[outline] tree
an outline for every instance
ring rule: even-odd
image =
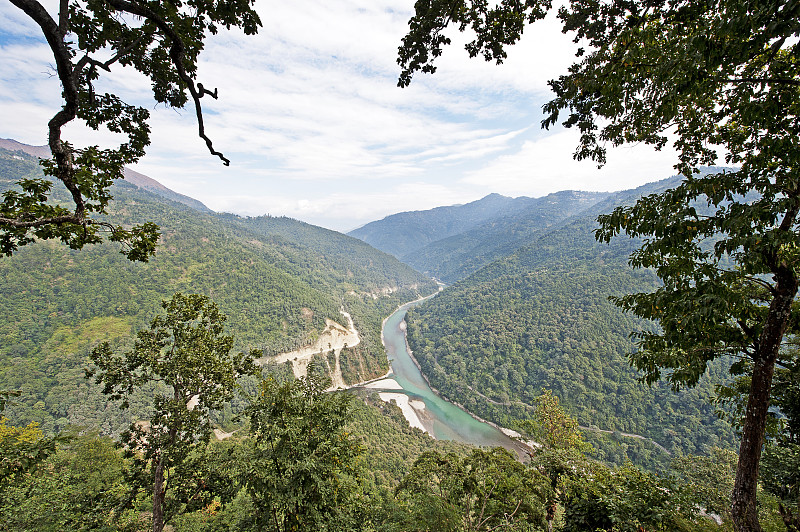
[[[419,456],[396,490],[408,502],[406,513],[392,517],[397,530],[456,531],[525,530],[537,529],[544,521],[544,504],[547,481],[537,471],[522,464],[507,450],[500,448],[485,449],[473,449],[467,457],[452,453],[442,454],[437,451],[426,451]]]
[[[730,495],[734,484],[737,455],[731,450],[715,447],[710,449],[709,456],[681,455],[673,458],[670,465],[681,481],[685,484],[704,510],[720,516],[730,521]]]
[[[4,416],[0,416],[0,505],[4,502],[5,495],[9,487],[19,484],[25,475],[35,470],[37,466],[55,452],[58,439],[45,437],[39,428],[37,423],[31,423],[25,427],[17,427],[8,425],[8,419]]]
[[[8,420],[4,415],[0,415],[0,507],[4,504],[9,489],[19,485],[24,482],[25,476],[35,471],[38,466],[55,452],[58,444],[69,440],[70,436],[63,436],[45,437],[37,423],[33,422],[25,427],[19,427],[8,425]],[[12,391],[0,390],[0,414],[4,411],[11,398],[21,395],[19,391]]]
[[[591,446],[584,441],[583,434],[580,430],[577,419],[567,414],[560,406],[558,397],[553,394],[551,390],[545,390],[535,400],[535,413],[533,419],[523,424],[537,443],[542,444],[546,449],[567,450],[574,450],[580,452],[587,452]]]
[[[349,406],[353,396],[343,392],[325,393],[329,380],[311,375],[282,383],[271,376],[261,382],[258,398],[246,409],[250,423],[250,437],[244,444],[249,447],[242,474],[242,483],[255,504],[257,529],[281,532],[293,530],[305,530],[344,529],[335,526],[346,512],[349,500],[355,494],[356,478],[355,460],[360,453],[360,447],[352,435],[343,429],[348,419]]]
[[[540,446],[532,456],[531,465],[550,479],[550,490],[547,497],[547,511],[546,518],[548,531],[552,531],[557,507],[557,500],[564,495],[563,485],[566,477],[583,476],[592,476],[586,472],[592,467],[584,454],[591,450],[591,445],[584,441],[577,419],[569,415],[560,407],[558,398],[548,389],[535,399],[536,408],[533,419],[522,421],[522,426]]]
[[[674,478],[655,475],[641,470],[628,463],[617,469],[610,469],[600,464],[595,464],[592,473],[571,478],[566,488],[564,523],[564,530],[583,530],[625,532],[658,531],[669,532],[696,530],[695,523],[697,515],[696,499],[691,490],[678,484]]]
[[[96,433],[75,437],[71,442],[59,444],[59,449],[10,492],[11,497],[0,501],[0,529],[23,531],[95,530],[104,531],[139,530],[139,512],[131,510],[120,512],[118,506],[127,491],[123,473],[126,465],[121,453],[109,437],[99,437]]]
[[[748,0],[688,1],[572,0],[558,12],[564,31],[574,34],[577,59],[567,73],[549,83],[556,96],[544,106],[544,128],[560,122],[581,132],[575,158],[606,162],[606,145],[642,142],[663,148],[672,138],[684,182],[674,189],[648,197],[599,218],[598,240],[607,241],[621,233],[645,240],[629,260],[633,267],[654,268],[664,285],[653,293],[631,294],[614,300],[622,308],[659,323],[660,330],[637,333],[638,351],[629,357],[650,384],[663,377],[676,388],[695,385],[713,359],[734,357],[733,373],[748,372],[751,382],[744,419],[731,514],[737,531],[760,531],[756,505],[758,471],[774,371],[785,336],[796,331],[795,299],[798,288],[798,213],[800,209],[800,23],[800,4],[791,0],[752,1]],[[450,24],[473,29],[476,38],[466,46],[470,55],[502,62],[506,45],[517,42],[526,24],[542,18],[551,7],[550,0],[507,0],[492,7],[480,1],[419,0],[399,52],[400,86],[408,84],[414,71],[434,72],[433,62],[450,40],[441,33]],[[700,167],[721,161],[739,168],[700,173]]]
[[[261,21],[251,6],[254,0],[202,0],[161,2],[153,0],[60,0],[58,18],[53,18],[38,0],[10,0],[39,26],[53,54],[56,73],[61,83],[64,105],[48,123],[48,143],[53,158],[41,162],[45,175],[61,182],[67,189],[74,205],[69,208],[48,201],[54,183],[47,179],[22,179],[18,189],[5,192],[0,207],[0,252],[8,256],[20,247],[39,239],[57,238],[75,250],[100,241],[102,231],[110,232],[110,239],[125,244],[124,252],[130,260],[145,261],[154,253],[159,234],[157,225],[148,222],[126,230],[96,216],[105,213],[112,198],[109,189],[114,179],[123,179],[123,166],[141,159],[149,142],[148,109],[124,103],[116,94],[97,94],[94,87],[103,72],[110,73],[113,66],[131,67],[151,79],[154,101],[173,107],[183,107],[192,99],[198,122],[198,132],[212,154],[218,156],[226,166],[230,162],[215,148],[204,130],[201,98],[207,95],[217,99],[217,90],[211,91],[196,81],[197,60],[207,34],[216,34],[219,28],[241,27],[246,34],[255,34]],[[112,132],[124,134],[128,139],[115,149],[102,149],[97,146],[77,149],[62,138],[62,128],[77,118],[96,131],[101,125]]]
[[[139,486],[152,485],[153,501],[153,531],[159,532],[184,501],[179,498],[168,498],[167,489],[181,487],[178,493],[187,492],[181,486],[181,478],[192,472],[183,470],[181,466],[193,450],[202,442],[207,442],[211,434],[209,411],[220,407],[233,397],[237,377],[244,375],[255,375],[258,371],[252,356],[243,354],[231,355],[233,337],[224,334],[225,317],[207,297],[198,295],[184,295],[179,293],[161,304],[167,314],[154,317],[149,328],[139,332],[133,350],[116,355],[107,341],[93,350],[91,358],[97,368],[87,371],[87,376],[96,375],[96,383],[104,385],[104,393],[113,399],[123,399],[122,407],[127,408],[129,395],[144,385],[155,383],[165,387],[155,394],[153,401],[154,412],[148,423],[133,423],[122,439],[135,459],[138,475],[133,481]]]

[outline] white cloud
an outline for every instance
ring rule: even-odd
[[[496,158],[483,167],[467,173],[463,182],[475,185],[490,186],[499,193],[510,195],[524,195],[536,197],[561,190],[616,191],[635,187],[643,183],[665,178],[675,173],[672,167],[677,161],[677,155],[669,145],[659,151],[645,144],[609,148],[606,165],[599,170],[595,162],[587,160],[575,161],[572,156],[578,144],[579,134],[572,130],[562,129],[537,139],[525,141],[517,151]]]
[[[575,143],[561,134],[543,136],[538,132],[541,104],[548,99],[546,81],[564,71],[571,58],[572,46],[553,19],[532,25],[501,67],[468,57],[461,47],[468,37],[459,36],[439,61],[439,72],[435,76],[417,75],[410,88],[398,89],[395,57],[413,7],[413,0],[345,0],[333,3],[310,0],[287,2],[260,0],[255,4],[265,25],[256,36],[245,36],[238,30],[210,36],[198,66],[198,82],[219,90],[219,99],[203,98],[206,131],[217,149],[233,160],[230,169],[210,155],[198,134],[193,108],[175,111],[153,104],[148,81],[134,71],[116,68],[96,89],[117,92],[124,100],[151,109],[152,145],[136,169],[215,208],[250,214],[285,214],[350,228],[370,216],[383,216],[395,210],[417,209],[476,199],[490,192],[533,195],[568,188],[608,188],[635,178],[638,171],[663,159],[633,154],[610,157],[609,168],[598,174],[588,162],[577,166],[570,157]],[[59,81],[47,72],[53,61],[46,45],[18,9],[0,4],[0,51],[5,59],[0,65],[0,136],[38,144],[44,143],[47,121],[61,107]],[[111,145],[115,137],[71,125],[64,135],[77,145],[93,143]],[[49,0],[47,6],[53,12],[58,2]],[[632,156],[634,163],[614,162]]]

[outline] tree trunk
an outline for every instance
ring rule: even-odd
[[[153,491],[153,532],[162,532],[164,528],[164,514],[163,510],[164,496],[165,495],[163,487],[164,481],[164,470],[163,459],[159,457],[158,463],[155,469]]]
[[[547,532],[553,532],[553,524],[555,516],[556,510],[556,504],[555,500],[551,500],[548,504],[546,514],[547,528]]]
[[[735,482],[732,498],[732,516],[736,532],[761,532],[756,505],[756,498],[760,456],[763,444],[772,378],[774,373],[775,357],[765,360],[760,360],[755,363],[743,427]]]
[[[759,466],[770,399],[771,387],[775,364],[790,316],[791,306],[798,289],[798,282],[793,269],[782,263],[775,275],[776,283],[775,292],[764,327],[758,340],[748,401],[742,428],[742,434],[735,482],[732,498],[732,518],[736,532],[761,532],[758,516],[756,500]]]

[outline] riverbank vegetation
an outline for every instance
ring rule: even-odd
[[[526,425],[541,442],[524,464],[502,449],[478,449],[435,440],[408,425],[397,408],[368,397],[364,403],[348,392],[325,393],[326,379],[314,376],[285,380],[267,376],[246,400],[248,405],[238,432],[224,440],[198,439],[179,432],[193,444],[183,460],[164,469],[169,493],[165,524],[176,532],[233,530],[250,531],[326,530],[345,531],[486,531],[498,529],[520,531],[731,531],[728,495],[733,484],[736,454],[718,448],[709,456],[678,456],[660,475],[626,464],[615,468],[586,456],[589,448],[574,418],[566,414],[550,391],[535,399],[539,410]],[[4,419],[0,433],[0,464],[5,470],[14,463],[20,468],[0,486],[0,513],[3,530],[27,531],[83,529],[141,531],[152,530],[152,486],[140,465],[152,463],[156,457],[145,452],[150,434],[139,430],[139,439],[125,447],[92,431],[71,432],[53,446],[35,427],[14,428]],[[770,489],[760,494],[762,522],[769,531],[784,531],[777,508],[781,495]],[[46,452],[27,460],[20,460],[39,441]]]
[[[653,326],[619,310],[607,297],[657,287],[656,278],[649,272],[634,272],[625,263],[634,243],[616,242],[611,247],[593,241],[594,214],[589,213],[564,227],[557,228],[503,260],[492,263],[407,313],[409,345],[426,375],[442,394],[486,419],[513,428],[532,413],[535,399],[544,389],[552,389],[586,429],[596,447],[596,457],[621,465],[628,459],[655,471],[669,462],[671,454],[703,454],[711,447],[734,448],[736,439],[732,427],[716,415],[714,385],[728,380],[726,364],[713,365],[697,387],[676,393],[663,383],[647,387],[628,363],[627,355],[635,348],[629,332]],[[622,437],[623,433],[642,435],[646,440]]]
[[[0,262],[0,358],[0,390],[21,390],[21,396],[5,413],[14,424],[37,422],[46,433],[58,433],[70,425],[96,427],[106,434],[118,435],[133,417],[148,417],[148,392],[133,396],[128,414],[109,407],[99,387],[82,378],[91,350],[98,342],[107,341],[115,348],[129,347],[132,332],[143,328],[160,307],[160,302],[175,292],[199,293],[212,298],[227,317],[226,325],[238,350],[258,349],[266,355],[290,351],[313,342],[324,328],[326,318],[347,326],[342,310],[349,312],[360,335],[360,345],[344,350],[341,360],[345,382],[351,383],[385,374],[389,367],[380,340],[381,320],[400,304],[437,290],[436,284],[390,256],[345,235],[285,218],[218,215],[186,206],[122,181],[111,187],[116,199],[109,205],[109,220],[124,225],[139,219],[156,220],[161,229],[161,245],[147,263],[131,263],[111,244],[99,244],[76,251],[52,242],[31,243]],[[36,157],[0,149],[0,190],[12,190],[17,179],[42,177]],[[64,191],[54,190],[56,201],[66,200]]]
[[[800,6],[792,1],[657,2],[618,0],[599,2],[573,0],[556,8],[563,32],[573,38],[575,61],[561,76],[548,82],[554,97],[544,105],[543,129],[561,125],[580,133],[574,157],[605,165],[608,147],[644,143],[659,149],[670,144],[682,182],[667,190],[643,196],[597,217],[596,239],[607,244],[620,235],[641,240],[628,260],[631,267],[655,273],[659,285],[641,290],[631,287],[612,298],[618,307],[659,327],[634,329],[635,348],[628,358],[649,385],[661,380],[674,389],[694,388],[720,364],[730,367],[730,375],[749,381],[736,392],[746,397],[744,415],[734,418],[742,433],[731,509],[738,532],[761,532],[758,513],[759,465],[767,434],[775,369],[793,367],[794,357],[786,352],[786,341],[798,335],[796,298],[800,284],[800,261],[796,250],[800,231],[800,91],[800,27],[796,23]],[[487,6],[485,2],[435,0],[417,4],[396,60],[402,69],[398,84],[406,87],[416,72],[436,72],[435,62],[452,39],[444,36],[451,25],[472,35],[465,47],[471,56],[502,62],[525,29],[553,10],[552,2],[504,2]],[[723,163],[736,167],[703,173],[701,167]],[[796,517],[786,512],[787,526],[797,528]]]

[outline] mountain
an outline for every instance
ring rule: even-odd
[[[600,192],[563,191],[534,199],[525,198],[524,207],[512,212],[504,211],[491,220],[482,222],[468,230],[434,242],[400,257],[403,261],[420,271],[449,283],[457,281],[496,259],[510,254],[523,245],[534,240],[539,235],[558,226],[563,222],[604,200],[613,194]]]
[[[455,282],[496,259],[511,253],[543,232],[553,228],[565,220],[609,197],[612,193],[600,192],[563,191],[538,198],[513,198],[492,194],[470,204],[436,208],[431,210],[399,213],[371,223],[348,233],[399,258],[419,271],[448,283]]]
[[[678,182],[677,177],[629,191],[616,193],[551,227],[533,233],[529,243],[475,271],[408,313],[408,341],[425,374],[441,393],[481,416],[505,426],[519,426],[519,420],[530,416],[535,397],[549,388],[593,435],[607,430],[617,435],[611,442],[597,440],[599,458],[620,462],[629,459],[652,465],[669,457],[664,453],[702,453],[712,446],[733,447],[734,437],[730,425],[716,417],[711,400],[714,383],[727,378],[724,365],[717,364],[697,387],[676,393],[660,382],[650,388],[639,382],[637,373],[629,366],[626,355],[634,349],[629,333],[655,326],[622,312],[608,300],[608,296],[653,289],[658,283],[652,271],[632,270],[626,260],[639,242],[623,237],[603,245],[594,240],[597,214],[611,211],[616,205],[630,204],[642,195],[658,192]],[[642,444],[646,440],[620,437],[621,433],[635,434],[656,442],[659,446]]]
[[[489,220],[498,218],[501,214],[510,215],[524,209],[533,199],[524,197],[512,198],[496,194],[491,194],[481,199],[464,205],[445,206],[423,211],[404,212],[388,216],[382,220],[371,222],[347,234],[360,239],[376,248],[391,254],[399,258],[415,251],[432,242],[461,233]]]
[[[195,199],[176,192],[168,188],[154,179],[128,168],[124,168],[124,175],[126,181],[135,185],[139,188],[146,190],[164,198],[181,203],[199,211],[211,213],[214,212],[201,202]],[[0,138],[0,148],[10,151],[20,151],[37,158],[50,158],[50,152],[49,147],[45,145],[39,146],[32,146],[24,144],[12,139],[4,139]]]
[[[29,245],[0,260],[0,389],[22,389],[23,395],[5,412],[14,424],[38,421],[46,431],[57,431],[69,425],[100,427],[104,432],[114,432],[150,402],[145,396],[133,402],[130,411],[121,412],[105,401],[98,387],[82,378],[89,351],[102,339],[120,347],[129,344],[132,333],[146,326],[160,310],[160,302],[176,292],[208,294],[228,317],[225,331],[234,335],[237,350],[257,349],[267,355],[312,345],[332,327],[347,328],[350,324],[341,311],[349,312],[361,341],[341,351],[341,376],[346,384],[381,375],[389,369],[380,339],[381,320],[400,303],[434,291],[435,284],[408,266],[354,238],[286,218],[247,218],[201,211],[126,181],[115,182],[108,220],[126,226],[147,221],[159,223],[162,235],[156,255],[147,263],[131,263],[120,254],[116,244],[110,243],[72,250],[52,240]],[[19,178],[42,175],[36,156],[0,149],[0,191],[10,189]],[[53,201],[66,201],[65,191],[56,193]],[[332,357],[318,356],[318,363],[329,364]]]

